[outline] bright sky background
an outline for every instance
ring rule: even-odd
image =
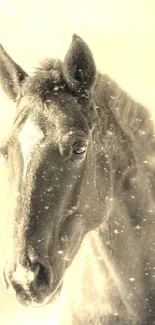
[[[30,72],[40,59],[46,56],[50,56],[63,58],[71,40],[72,34],[76,33],[83,37],[92,50],[97,66],[102,72],[106,72],[112,77],[126,90],[139,101],[147,105],[155,115],[155,0],[149,0],[46,0],[42,1],[34,0],[0,0],[0,41],[13,59],[27,71]],[[0,324],[6,325],[33,324],[53,325],[50,320],[51,311],[50,306],[39,310],[27,310],[17,305],[14,299],[6,294],[0,286]],[[6,235],[5,229],[7,228],[8,220],[6,216],[6,208],[9,204],[6,199],[7,195],[4,191],[4,186],[3,182],[5,174],[1,167],[0,174],[1,178],[0,189],[1,220],[0,227],[1,231],[0,236],[0,250],[5,241]],[[5,132],[9,125],[10,118],[13,113],[12,106],[0,93],[0,135]],[[85,256],[84,248],[79,258]],[[75,283],[77,273],[73,277]]]

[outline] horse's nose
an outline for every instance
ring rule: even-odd
[[[32,263],[34,264],[27,263],[27,266],[19,264],[19,263],[15,266],[13,271],[5,270],[5,274],[4,275],[6,284],[8,289],[12,289],[15,291],[17,299],[23,304],[27,305],[31,304],[39,304],[43,303],[46,297],[48,297],[52,284],[52,274],[51,269],[39,262]]]

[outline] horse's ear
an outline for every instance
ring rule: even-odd
[[[4,91],[8,96],[9,98],[13,100],[17,99],[21,91],[21,85],[27,74],[20,66],[16,64],[6,52],[1,44],[0,45],[0,84],[2,87]]]
[[[91,52],[88,46],[80,37],[75,34],[73,36],[71,45],[65,57],[63,65],[63,70],[65,78],[69,86],[73,91],[84,90],[88,91],[94,83],[96,74],[96,68],[92,53]]]

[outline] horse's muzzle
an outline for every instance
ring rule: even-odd
[[[28,306],[34,306],[41,305],[45,303],[52,290],[53,278],[51,269],[44,266],[38,262],[34,262],[36,263],[26,266],[24,266],[18,263],[11,272],[7,266],[4,271],[4,278],[5,284],[7,289],[14,292],[18,301],[22,304]]]

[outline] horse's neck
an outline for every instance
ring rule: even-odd
[[[135,225],[142,222],[143,219],[147,213],[147,209],[155,209],[154,203],[152,204],[155,193],[155,164],[155,143],[154,124],[151,118],[148,110],[133,100],[124,92],[118,87],[118,85],[105,75],[98,74],[94,90],[94,94],[99,116],[100,124],[104,133],[104,127],[111,127],[112,133],[107,129],[102,137],[105,142],[114,174],[113,173],[114,183],[114,191],[117,195],[118,199],[118,205],[121,200],[123,204],[127,208],[129,215]],[[149,215],[148,220],[152,217]]]

